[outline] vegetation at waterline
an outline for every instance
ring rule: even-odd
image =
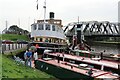
[[[11,34],[2,34],[2,40],[9,40],[13,41],[22,40],[29,41],[29,39],[27,35],[23,35]]]

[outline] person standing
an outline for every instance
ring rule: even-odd
[[[38,55],[37,51],[35,51],[33,56],[34,60],[34,65],[36,65],[36,61],[38,60]],[[35,67],[36,69],[36,66]]]
[[[29,51],[26,53],[27,57],[26,56],[27,62],[26,63],[29,67],[28,62],[30,65],[31,68],[32,66],[32,52],[30,48]]]
[[[63,51],[62,55],[63,57],[63,62],[65,59],[65,55]]]
[[[60,54],[57,54],[57,58],[59,64],[60,62]]]
[[[27,49],[26,52],[24,54],[25,66],[27,65],[27,55],[26,55],[28,51]]]
[[[103,60],[103,52],[101,52],[100,55],[101,59],[99,60]]]

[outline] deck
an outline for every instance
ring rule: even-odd
[[[53,60],[45,60],[39,59],[39,61],[47,63],[52,65],[66,69],[77,73],[83,74],[87,76],[88,76],[88,73],[87,73],[90,68],[88,67],[82,68],[84,67],[80,68],[82,67],[79,67],[79,65],[67,62],[63,61],[65,62],[61,61],[60,62],[59,64],[55,58],[55,60],[51,59]],[[93,68],[92,70],[94,71],[92,71],[93,75],[92,73],[91,77],[98,78],[117,78],[119,77],[114,75],[110,72],[108,72],[96,69]],[[72,67],[71,68],[71,66],[72,66]]]
[[[116,69],[118,69],[118,64],[120,64],[120,62],[114,62],[106,60],[100,60],[97,58],[92,59],[90,58],[84,57],[73,55],[68,54],[64,54],[64,56],[65,58],[79,61],[92,64],[96,64],[102,66],[110,67]],[[63,57],[63,54],[61,53],[45,53],[48,55],[57,56],[57,54],[60,54],[60,57]]]

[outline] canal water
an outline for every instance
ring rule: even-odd
[[[110,44],[101,44],[103,45],[99,44],[95,45],[96,44],[92,45],[91,44],[92,49],[93,49],[97,52],[103,52],[105,49],[105,53],[110,54],[120,54],[120,45]]]

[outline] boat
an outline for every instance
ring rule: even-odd
[[[66,45],[66,38],[62,29],[62,24],[61,20],[58,20],[54,19],[54,14],[52,11],[50,14],[50,19],[46,20],[44,17],[44,20],[37,20],[37,23],[33,23],[31,26],[31,36],[32,40],[31,44],[37,48],[38,50],[39,51],[45,52],[43,57],[37,60],[35,66],[38,69],[54,76],[60,79],[65,80],[82,80],[80,79],[87,80],[85,79],[93,80],[97,78],[97,79],[112,78],[115,80],[119,79],[119,73],[118,66],[112,67],[114,66],[108,65],[105,64],[107,63],[103,63],[97,59],[92,60],[91,58],[84,57],[73,55],[68,54],[64,54],[64,50]],[[71,52],[77,52],[89,54],[90,53],[89,51],[81,50],[74,50]],[[118,72],[111,72],[104,69],[108,67],[112,69],[118,70],[116,71]],[[73,46],[77,43],[73,41]],[[92,74],[88,72],[92,70]],[[46,8],[45,5],[44,8]],[[42,53],[41,52],[37,52],[40,53]],[[50,51],[52,50],[53,52]],[[100,62],[102,63],[99,63]],[[114,74],[115,73],[117,74]]]
[[[64,54],[58,53],[45,53],[50,57],[46,57],[42,59],[38,59],[36,65],[35,65],[37,69],[41,70],[42,71],[52,75],[61,80],[81,80],[81,79],[85,80],[89,79],[90,80],[104,80],[109,79],[114,80],[118,80],[120,79],[118,75],[113,73],[112,72],[99,69],[98,69],[87,63],[84,63],[82,62],[78,64],[77,65],[75,60],[75,62],[73,61],[69,61],[73,58],[72,57],[76,60],[77,58],[72,56],[70,59],[70,55],[66,54],[64,56],[65,56],[65,60],[63,60],[63,55]],[[89,73],[89,71],[91,71],[92,69],[92,74]],[[54,57],[49,56],[51,55],[54,55]],[[59,57],[56,55],[60,55]],[[69,56],[69,60],[68,58]],[[79,58],[78,59],[79,61]]]
[[[46,9],[46,1],[44,6],[44,8],[43,6],[45,12],[44,15],[44,19],[42,20],[37,20],[37,22],[32,24],[31,27],[31,37],[32,41],[30,43],[31,46],[35,46],[37,48],[38,52],[42,54],[46,49],[51,50],[54,52],[62,52],[66,45],[66,37],[62,28],[63,27],[62,22],[62,20],[60,19],[54,19],[54,12],[50,12],[50,19],[46,19],[45,17]]]

